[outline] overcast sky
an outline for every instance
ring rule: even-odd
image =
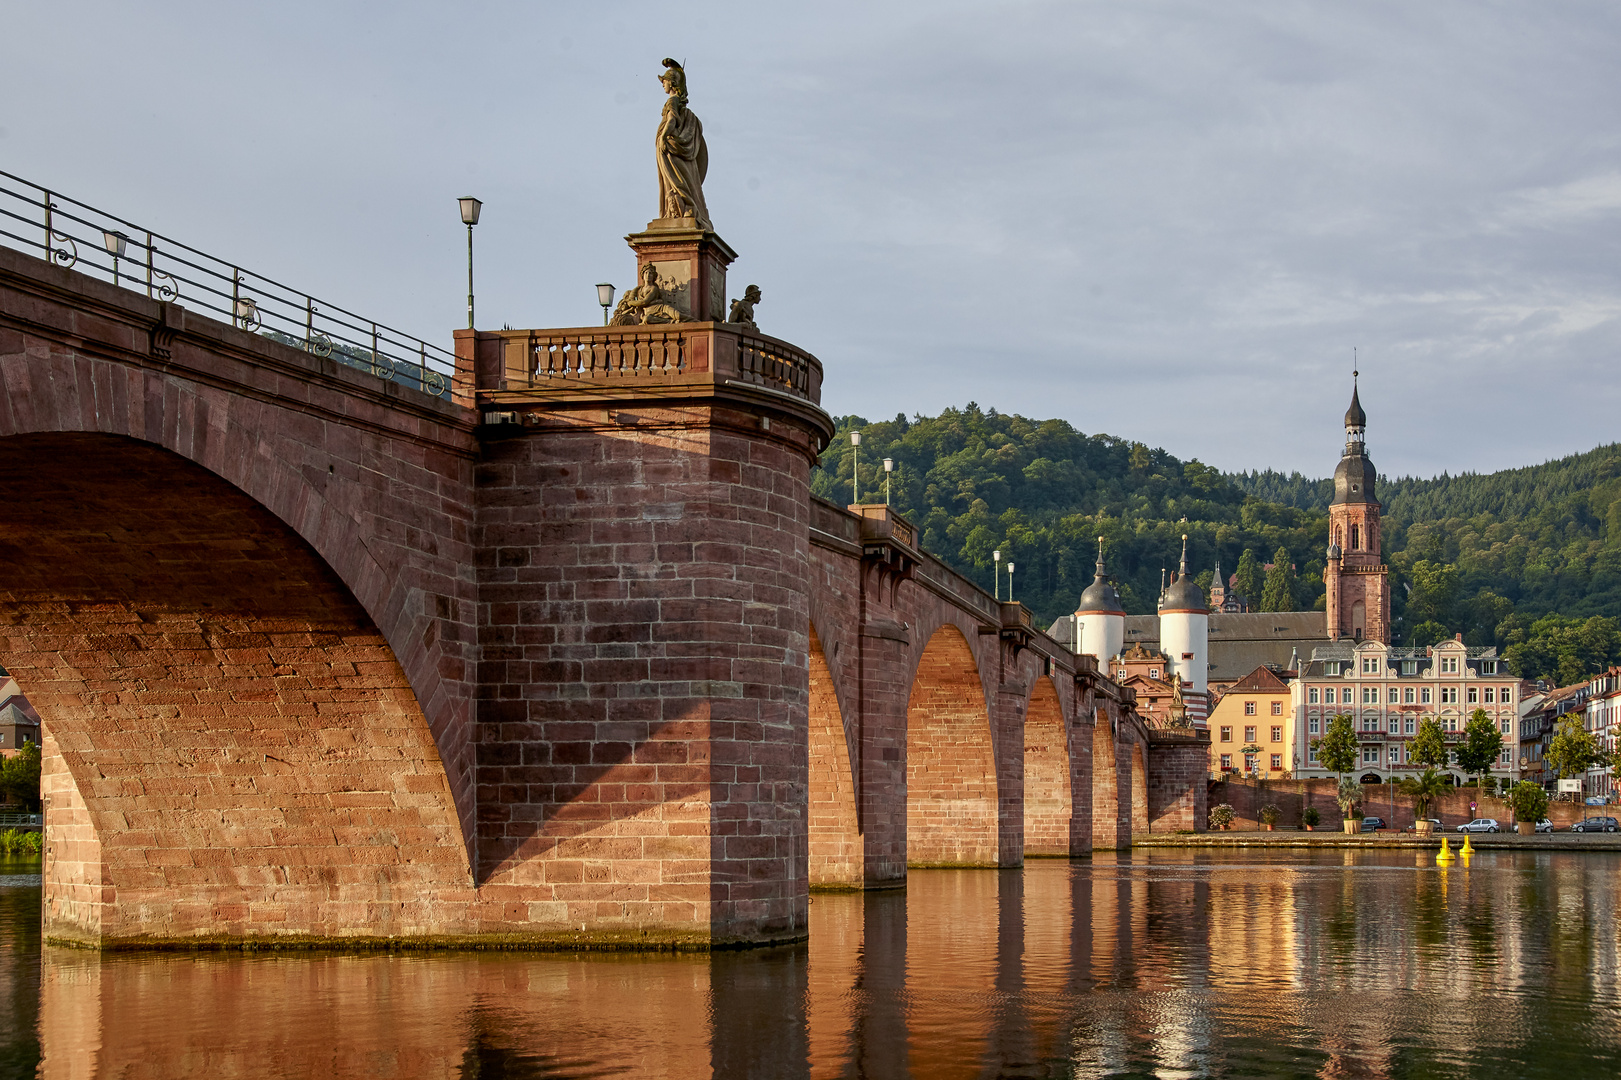
[[[473,193],[486,202],[476,234],[480,325],[568,326],[600,323],[594,283],[634,284],[634,258],[622,240],[658,211],[652,145],[663,56],[684,60],[711,157],[705,193],[717,231],[739,252],[728,294],[761,285],[760,326],[815,353],[826,365],[825,408],[878,418],[976,402],[1142,441],[1228,469],[1333,470],[1357,346],[1372,458],[1389,475],[1515,467],[1616,440],[1621,322],[1621,5],[1613,3],[1241,2],[727,4],[161,3],[0,0],[0,167],[445,345],[464,315],[465,240],[454,198]]]

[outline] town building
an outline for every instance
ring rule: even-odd
[[[1519,719],[1519,682],[1498,657],[1495,647],[1470,648],[1460,638],[1427,647],[1392,647],[1380,641],[1338,642],[1317,647],[1291,690],[1297,744],[1306,748],[1300,775],[1310,778],[1332,775],[1322,766],[1312,741],[1320,738],[1335,715],[1350,714],[1361,745],[1357,773],[1365,782],[1376,783],[1411,775],[1420,768],[1411,761],[1411,744],[1423,719],[1436,718],[1449,744],[1458,741],[1470,716],[1479,708],[1498,725],[1505,743],[1491,774],[1510,781],[1518,777],[1515,734]],[[1461,783],[1464,774],[1454,765],[1446,769]]]
[[[1295,753],[1294,726],[1292,722],[1292,692],[1285,678],[1294,674],[1260,666],[1232,684],[1211,712],[1209,719],[1211,735],[1211,773],[1216,776],[1232,772],[1278,780],[1291,775],[1299,766]],[[1245,753],[1245,747],[1258,747],[1256,751]]]
[[[1557,771],[1545,763],[1546,751],[1561,718],[1571,711],[1584,710],[1591,687],[1586,682],[1562,688],[1549,688],[1532,683],[1522,683],[1522,704],[1519,721],[1519,764],[1522,778],[1538,783],[1551,793],[1555,790]]]
[[[1584,728],[1591,733],[1606,752],[1614,751],[1621,728],[1621,667],[1612,667],[1589,681],[1587,699],[1584,710]],[[1613,801],[1616,796],[1616,776],[1608,765],[1587,770],[1583,778],[1584,797],[1600,797]]]
[[[37,713],[21,693],[16,682],[4,669],[0,667],[0,756],[12,756],[27,742],[39,743],[40,739],[39,729],[40,721]]]
[[[1208,661],[1208,688],[1213,702],[1258,666],[1292,671],[1318,646],[1327,642],[1324,611],[1282,612],[1216,611],[1213,602],[1207,625]],[[1160,651],[1159,616],[1127,616],[1124,620],[1124,640],[1127,650],[1136,647],[1155,652]]]

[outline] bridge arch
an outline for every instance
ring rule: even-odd
[[[813,619],[810,629],[809,654],[809,813],[808,828],[809,880],[812,886],[862,886],[864,863],[856,802],[856,749],[848,736],[840,695]]]
[[[1066,724],[1058,694],[1051,677],[1039,676],[1035,679],[1024,722],[1024,842],[1026,855],[1068,856],[1071,852],[1071,824],[1073,813],[1071,753]]]
[[[470,859],[439,750],[405,673],[377,624],[326,561],[278,516],[210,471],[150,442],[100,434],[64,432],[0,436],[0,505],[6,506],[6,529],[0,535],[0,658],[41,713],[47,735],[46,790],[52,822],[47,931],[57,938],[84,940],[312,934],[334,937],[407,935],[441,923],[447,894],[472,895]]]
[[[953,622],[944,623],[930,635],[920,657],[909,693],[906,717],[906,861],[912,865],[997,865],[999,848],[998,785],[989,709],[978,663],[963,631]]]
[[[472,689],[475,680],[476,590],[463,569],[471,564],[471,506],[458,506],[455,492],[471,488],[473,442],[454,407],[416,395],[382,393],[379,381],[264,338],[208,323],[219,339],[199,348],[185,341],[186,312],[172,305],[157,305],[175,329],[166,350],[137,338],[127,356],[92,354],[89,349],[0,330],[0,438],[78,433],[162,448],[210,473],[266,510],[306,543],[342,582],[386,639],[432,730],[449,783],[464,841],[471,848],[476,825]],[[24,442],[12,449],[20,468],[33,467]],[[450,448],[459,440],[467,445],[465,457]]]

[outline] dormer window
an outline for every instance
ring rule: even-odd
[[[1149,677],[1157,679],[1159,676],[1159,670],[1156,668],[1150,668],[1149,671]]]

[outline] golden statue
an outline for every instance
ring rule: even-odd
[[[660,218],[665,219],[693,218],[700,229],[710,231],[712,227],[702,193],[702,183],[707,173],[708,157],[701,122],[687,107],[688,99],[684,70],[675,60],[667,58],[662,61],[666,69],[660,80],[668,96],[663,108],[656,138],[656,149],[660,186]]]

